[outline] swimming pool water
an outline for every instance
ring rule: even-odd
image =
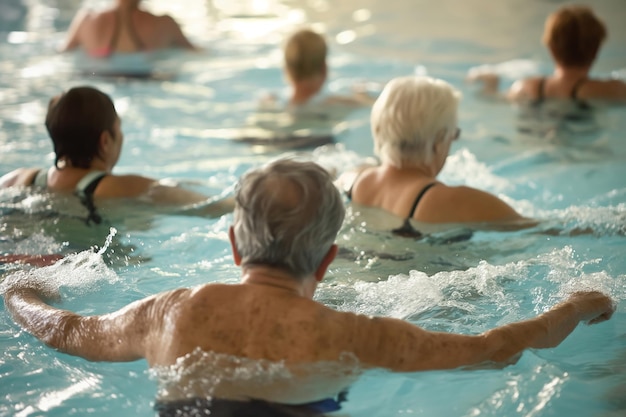
[[[547,125],[552,132],[539,138],[519,131],[521,110],[506,104],[480,100],[463,78],[471,67],[522,58],[503,67],[507,74],[550,70],[549,58],[538,41],[545,16],[562,2],[509,0],[501,2],[401,1],[326,2],[280,1],[248,2],[186,1],[184,10],[166,2],[146,1],[148,7],[174,13],[192,39],[208,50],[207,54],[174,56],[179,75],[170,81],[108,80],[74,74],[70,58],[53,53],[78,3],[45,1],[24,5],[17,0],[0,4],[0,173],[24,166],[48,166],[53,160],[43,121],[48,100],[59,91],[80,84],[92,84],[112,95],[122,118],[126,144],[115,172],[172,178],[203,192],[218,194],[232,186],[240,174],[282,153],[233,142],[255,111],[257,99],[264,91],[282,93],[279,44],[297,23],[310,22],[329,33],[331,55],[330,91],[346,91],[352,83],[368,81],[373,92],[391,77],[420,72],[447,79],[464,93],[459,115],[463,138],[454,144],[441,178],[446,183],[471,185],[499,195],[524,214],[544,220],[536,229],[514,232],[475,232],[471,239],[445,245],[440,238],[459,231],[437,231],[430,240],[397,239],[384,232],[397,220],[362,207],[348,207],[348,220],[337,241],[345,249],[332,267],[316,298],[338,309],[403,318],[428,329],[472,333],[538,314],[575,289],[596,288],[611,293],[619,303],[613,320],[596,326],[581,326],[556,349],[525,352],[518,363],[501,369],[458,370],[403,374],[369,371],[352,388],[343,413],[353,416],[618,416],[626,414],[626,244],[626,161],[624,106],[598,108],[591,124]],[[226,236],[231,216],[215,219],[147,213],[144,208],[131,206],[107,212],[115,228],[113,242],[103,256],[85,250],[42,272],[61,287],[62,307],[87,315],[108,312],[158,291],[208,282],[237,282],[239,270],[233,264]],[[54,352],[17,327],[3,308],[0,312],[0,416],[151,415],[156,386],[143,361],[122,364],[94,363]],[[33,222],[30,212],[46,212],[50,199],[13,190],[0,190],[0,252],[76,251],[53,231],[62,228],[49,218]],[[342,172],[373,153],[367,110],[357,110],[335,129],[338,145],[293,152]],[[593,71],[599,76],[626,68],[625,30],[626,7],[621,0],[589,1],[609,26],[609,38]],[[80,236],[88,243],[103,247],[109,227]],[[568,233],[586,227],[591,233],[573,237]],[[533,127],[545,133],[545,120]],[[563,233],[546,234],[553,226]],[[84,2],[96,6],[107,2]]]

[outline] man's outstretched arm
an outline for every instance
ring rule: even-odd
[[[380,318],[370,319],[370,325],[362,327],[368,330],[361,334],[362,342],[355,352],[364,365],[386,368],[397,371],[411,371],[449,369],[489,362],[509,362],[527,348],[547,348],[557,346],[575,329],[579,322],[584,321],[595,323],[609,319],[614,311],[614,305],[610,298],[600,292],[583,292],[574,294],[568,299],[535,318],[505,325],[478,335],[465,335],[426,331],[405,321],[389,318]]]
[[[614,311],[614,304],[610,298],[599,292],[580,292],[572,295],[565,301],[559,304],[548,311],[532,319],[509,324],[484,333],[491,355],[490,360],[498,362],[504,361],[516,355],[526,348],[549,348],[558,346],[576,327],[582,321],[592,324],[607,320],[611,317]]]
[[[161,314],[155,314],[155,308],[167,294],[154,296],[134,302],[114,313],[98,316],[82,316],[75,313],[50,306],[43,301],[36,290],[29,288],[12,288],[4,293],[6,307],[20,326],[51,347],[63,352],[93,361],[129,361],[145,358],[150,348],[150,340],[161,322]]]

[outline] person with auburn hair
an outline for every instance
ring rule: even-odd
[[[547,77],[537,76],[516,81],[506,93],[506,97],[511,100],[528,101],[539,103],[546,99],[569,99],[579,102],[590,100],[626,100],[626,83],[617,79],[595,79],[590,77],[589,72],[608,33],[604,24],[589,7],[580,5],[568,5],[560,8],[547,18],[543,35],[543,42],[549,50],[556,66],[553,74]],[[492,73],[478,71],[469,75],[470,80],[478,80],[483,82],[483,92],[489,95],[497,94],[499,86],[499,77]]]
[[[106,58],[116,53],[127,53],[151,51],[170,48],[181,48],[191,50],[197,49],[185,36],[177,22],[169,15],[158,16],[139,8],[140,0],[116,0],[110,8],[97,12],[82,10],[77,13],[70,26],[64,45],[60,49],[61,53],[81,47],[90,56],[97,58]]]
[[[615,309],[611,298],[597,291],[577,292],[540,315],[494,328],[477,335],[430,331],[403,320],[389,317],[374,317],[333,309],[315,300],[313,295],[338,251],[335,241],[345,215],[343,201],[328,172],[315,163],[280,160],[245,174],[238,183],[233,221],[229,234],[235,264],[241,267],[241,282],[234,284],[217,283],[209,276],[206,283],[193,288],[179,288],[138,300],[111,314],[85,316],[49,305],[41,299],[47,295],[45,285],[18,274],[6,277],[1,286],[7,310],[19,325],[52,348],[93,361],[129,361],[145,359],[150,367],[161,370],[169,379],[155,406],[160,416],[320,416],[340,409],[346,390],[365,369],[378,368],[406,372],[446,369],[491,362],[510,363],[516,361],[525,349],[551,348],[558,345],[583,321],[595,323],[609,319]],[[253,373],[237,363],[256,362]],[[203,355],[217,355],[218,361],[203,361]],[[322,364],[331,365],[332,372],[325,371]],[[346,354],[355,360],[345,365]],[[275,372],[278,366],[288,372]]]

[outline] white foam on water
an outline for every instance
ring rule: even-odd
[[[114,283],[120,281],[120,277],[105,264],[102,256],[108,248],[117,231],[112,227],[110,233],[104,245],[96,252],[92,250],[87,250],[65,256],[64,258],[52,265],[34,269],[26,269],[9,273],[0,284],[0,293],[4,294],[9,288],[35,288],[45,297],[57,300],[60,288],[69,288],[81,292],[88,292],[95,289],[102,282]]]

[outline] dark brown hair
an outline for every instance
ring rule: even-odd
[[[102,133],[108,130],[113,136],[113,127],[117,118],[117,114],[112,101],[108,95],[94,88],[85,86],[81,87],[75,87],[63,94],[52,99],[49,105],[45,124],[54,145],[55,159],[55,166],[59,167],[59,161],[66,158],[74,167],[89,168],[93,159],[99,155],[99,140]]]
[[[573,67],[586,67],[591,65],[595,59],[602,43],[607,35],[606,28],[603,22],[597,18],[589,7],[583,6],[564,6],[549,16],[546,22],[543,37],[543,42],[550,50],[555,60],[561,65]]]

